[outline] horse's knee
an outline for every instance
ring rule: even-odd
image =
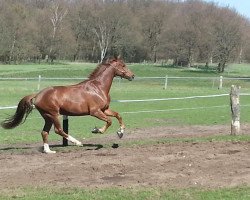
[[[113,125],[112,124],[112,120],[109,118],[108,117],[107,124],[109,126]]]
[[[117,113],[113,116],[116,117],[114,118],[121,119],[121,117],[119,113]]]

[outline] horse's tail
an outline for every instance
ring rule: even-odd
[[[6,129],[9,129],[14,128],[22,123],[24,123],[27,117],[31,112],[33,108],[32,100],[36,95],[37,94],[34,94],[26,96],[25,97],[21,99],[17,107],[15,114],[13,115],[1,122],[1,126]]]

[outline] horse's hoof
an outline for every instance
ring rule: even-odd
[[[95,134],[100,133],[102,132],[96,127],[91,131],[91,132]]]
[[[119,131],[117,131],[117,134],[120,139],[123,137],[123,132]]]
[[[125,129],[124,128],[120,128],[117,132],[118,137],[121,139],[122,138],[125,131]]]
[[[80,147],[84,145],[82,143],[78,141],[78,142],[75,143],[75,145]]]
[[[45,150],[44,149],[43,153],[50,154],[55,154],[56,152],[57,151]]]

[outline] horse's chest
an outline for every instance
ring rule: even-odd
[[[107,109],[109,106],[110,102],[110,98],[109,97],[105,97],[101,99],[103,100],[101,102],[100,100],[99,106],[104,109]]]
[[[93,95],[91,99],[91,100],[88,101],[90,106],[98,107],[99,108],[104,109],[109,107],[110,102],[110,98],[111,97],[100,94],[95,94],[97,95]]]

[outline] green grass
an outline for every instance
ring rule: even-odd
[[[218,78],[221,74],[212,69],[194,68],[189,69],[164,66],[136,64],[129,64],[129,68],[135,73],[137,77],[164,77],[161,79],[137,79],[132,82],[124,80],[115,79],[111,89],[111,96],[113,100],[126,99],[149,99],[178,97],[197,96],[213,94],[229,94],[231,84],[237,84],[242,86],[241,91],[245,93],[250,93],[250,81],[242,80],[225,80],[223,84],[223,89],[218,90]],[[119,112],[120,112],[128,129],[151,127],[157,126],[204,125],[226,124],[230,125],[231,121],[229,102],[228,96],[213,98],[204,98],[150,102],[138,102],[124,103],[112,102],[110,107]],[[7,189],[0,192],[0,199],[54,199],[89,199],[93,200],[110,199],[142,199],[201,200],[223,199],[230,200],[238,199],[245,200],[250,199],[250,187],[241,186],[243,187],[210,189],[198,188],[176,189],[168,189],[159,187],[155,188],[115,188],[93,189],[69,188],[59,188],[55,187],[47,188],[23,188]],[[45,65],[47,64],[35,65],[31,64],[25,65],[0,65],[0,77],[37,77],[40,75],[43,77],[87,77],[90,72],[95,68],[96,64],[88,63],[76,64],[68,63],[66,64]],[[40,133],[43,126],[43,120],[35,109],[25,123],[13,130],[5,130],[0,128],[0,138],[1,144],[9,144],[39,142],[41,141]],[[0,80],[0,106],[9,106],[16,105],[22,97],[31,93],[37,92],[38,80],[19,80],[21,81]],[[187,138],[170,138],[124,142],[122,145],[127,146],[150,145],[150,144],[184,142],[215,142],[250,141],[250,136],[247,134],[233,137],[228,135],[216,135],[207,137]],[[83,117],[70,117],[69,129],[71,134],[81,141],[83,138],[100,137],[99,135],[91,135],[91,129],[95,126],[102,126],[104,123],[92,117],[87,116]],[[244,64],[239,65],[235,64],[228,67],[223,75],[225,77],[250,77],[250,65]],[[250,96],[241,96],[241,123],[250,123]],[[76,83],[80,81],[74,80],[63,81],[57,80],[42,80],[40,88],[43,88],[54,85],[66,85]],[[169,77],[177,76],[184,77],[212,77],[208,80],[182,79],[168,79],[168,90],[163,90],[166,74]],[[0,122],[9,115],[13,114],[14,110],[0,110]],[[118,128],[118,123],[114,118],[112,127],[108,130],[107,134],[114,134]],[[61,137],[52,133],[50,136],[50,141],[61,141]],[[76,147],[69,147],[62,149],[58,148],[57,151],[66,151]],[[13,149],[13,153],[24,151],[26,149]],[[112,144],[104,144],[104,148],[108,147]]]
[[[0,77],[22,77],[20,78],[27,77],[32,78],[37,77],[40,75],[43,77],[84,77],[88,75],[96,66],[96,64],[90,63],[83,63],[79,64],[57,64],[53,65],[45,64],[37,64],[17,65],[0,65]]]
[[[217,89],[218,85],[217,78],[220,74],[213,70],[206,70],[194,68],[189,69],[185,68],[164,67],[155,65],[129,64],[129,68],[139,77],[153,77],[158,76],[164,79],[137,79],[131,82],[125,80],[115,79],[111,89],[111,94],[112,100],[137,99],[150,99],[180,97],[195,96],[203,96],[211,94],[229,94],[231,84],[238,84],[242,86],[241,92],[250,93],[250,81],[239,80],[230,80],[224,81],[224,87],[220,90]],[[229,102],[228,96],[213,98],[204,98],[150,102],[135,102],[125,103],[111,102],[111,108],[121,113],[125,123],[129,129],[158,126],[181,125],[201,125],[230,124],[231,120]],[[44,77],[87,77],[90,72],[95,68],[96,64],[90,63],[77,64],[35,65],[0,65],[0,77],[36,77],[40,74]],[[41,140],[40,132],[43,126],[43,120],[35,109],[25,123],[13,130],[5,130],[1,128],[0,141],[5,144],[14,143],[33,142]],[[18,81],[2,80],[0,83],[0,106],[11,106],[16,105],[23,96],[37,92],[38,80],[22,80]],[[83,138],[94,137],[91,133],[92,128],[96,126],[103,126],[104,123],[92,117],[87,116],[83,117],[70,117],[70,133],[79,139]],[[240,76],[245,77],[250,76],[250,65],[245,65],[230,65],[222,76]],[[241,123],[250,123],[250,113],[248,108],[250,105],[250,96],[242,96],[240,101],[242,106],[241,113]],[[197,80],[193,79],[183,80],[169,79],[167,91],[163,89],[165,80],[164,78],[167,73],[170,76],[197,76],[214,77],[217,79],[204,80]],[[79,82],[79,80],[42,80],[40,88],[43,88],[54,85],[67,85]],[[9,115],[13,114],[14,110],[0,110],[0,122]],[[114,134],[118,128],[117,120],[113,118],[113,124],[107,133]],[[55,134],[50,134],[50,140],[55,141],[62,139]]]
[[[45,64],[33,64],[11,65],[0,65],[0,77],[38,77],[39,74],[45,77],[85,77],[98,65],[94,63],[62,63],[53,65]],[[190,77],[217,77],[221,75],[228,77],[250,77],[250,64],[230,64],[226,69],[224,74],[220,74],[215,70],[205,70],[202,68],[182,68],[178,67],[164,66],[148,64],[128,64],[128,67],[134,72],[136,76],[141,77],[153,77],[151,76],[165,77],[165,75],[171,76]]]
[[[170,101],[148,102],[138,102],[124,103],[112,102],[110,107],[114,110],[120,112],[128,129],[151,127],[158,126],[168,126],[173,125],[177,126],[182,125],[207,125],[230,124],[231,118],[229,103],[229,97],[225,96],[224,97],[181,100]],[[8,143],[31,142],[36,142],[41,140],[40,132],[43,126],[43,120],[37,111],[33,109],[33,112],[24,124],[14,129],[10,130],[1,129],[0,139],[1,143],[10,144]],[[82,117],[69,117],[70,122],[69,124],[70,128],[69,129],[71,134],[80,139],[84,138],[93,137],[91,130],[96,126],[100,127],[105,124],[103,122],[95,118],[88,116]],[[157,94],[157,89],[151,92],[152,96],[148,93],[144,95],[135,93],[133,96],[122,93],[118,94],[118,90],[112,99],[138,99],[153,98],[162,98],[182,95],[169,92],[168,96],[161,93]],[[242,96],[241,101],[242,106],[241,113],[241,123],[249,123],[250,117],[249,111],[250,97],[248,96]],[[114,134],[119,127],[116,119],[114,117],[113,123],[107,133],[108,134]],[[1,110],[0,119],[4,119],[9,114],[13,114],[14,110]],[[53,133],[50,136],[50,140],[54,141],[61,140],[59,136]],[[5,105],[16,105],[18,99],[14,99],[11,103]],[[189,96],[189,93],[183,94],[183,96]],[[202,93],[198,93],[194,95],[199,95]]]
[[[64,188],[35,188],[21,188],[4,193],[0,194],[0,199],[8,200],[12,199],[33,200],[33,199],[40,200],[46,199],[51,200],[62,200],[66,199],[77,200],[81,199],[82,200],[122,200],[126,199],[133,200],[237,200],[248,200],[250,197],[250,187],[242,187],[218,189],[202,189],[198,188],[180,189],[151,188],[136,188],[117,188],[95,189]]]

